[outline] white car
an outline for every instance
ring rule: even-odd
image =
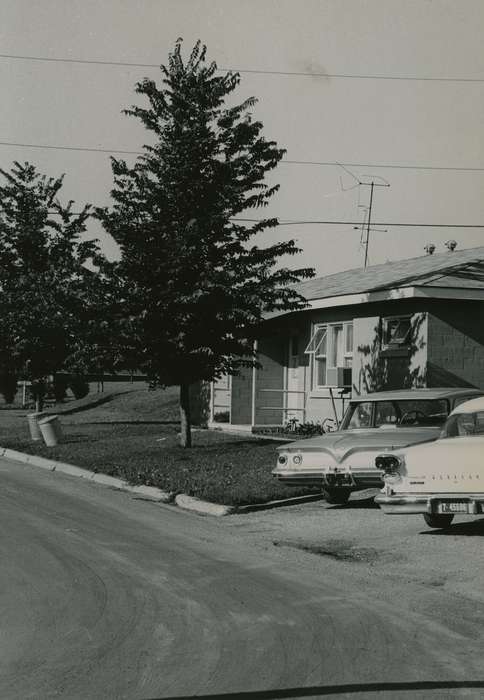
[[[422,514],[430,527],[440,528],[449,526],[456,514],[484,514],[484,396],[461,404],[450,414],[438,440],[431,443],[411,446],[406,449],[380,455],[375,460],[377,468],[383,470],[384,487],[375,500],[387,514]]]

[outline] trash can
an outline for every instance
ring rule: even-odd
[[[58,444],[62,436],[61,428],[59,419],[57,415],[54,415],[43,418],[37,422],[44,441],[47,446],[54,446]]]
[[[43,412],[35,412],[27,415],[30,433],[31,439],[34,440],[41,440],[42,436],[38,425],[38,421],[45,415]]]

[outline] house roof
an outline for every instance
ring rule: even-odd
[[[405,287],[437,287],[484,290],[484,246],[464,250],[428,255],[361,268],[353,269],[305,281],[296,286],[297,291],[309,301],[331,297],[372,292]]]

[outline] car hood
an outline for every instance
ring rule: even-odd
[[[383,428],[364,430],[358,430],[338,431],[309,439],[296,441],[280,447],[278,451],[316,452],[320,451],[331,454],[338,462],[343,460],[348,454],[361,451],[393,450],[413,444],[436,440],[440,433],[440,428],[428,427],[426,428]]]

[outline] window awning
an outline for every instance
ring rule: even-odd
[[[308,344],[305,350],[304,349],[304,354],[317,354],[326,338],[327,332],[327,327],[317,327],[314,331]]]

